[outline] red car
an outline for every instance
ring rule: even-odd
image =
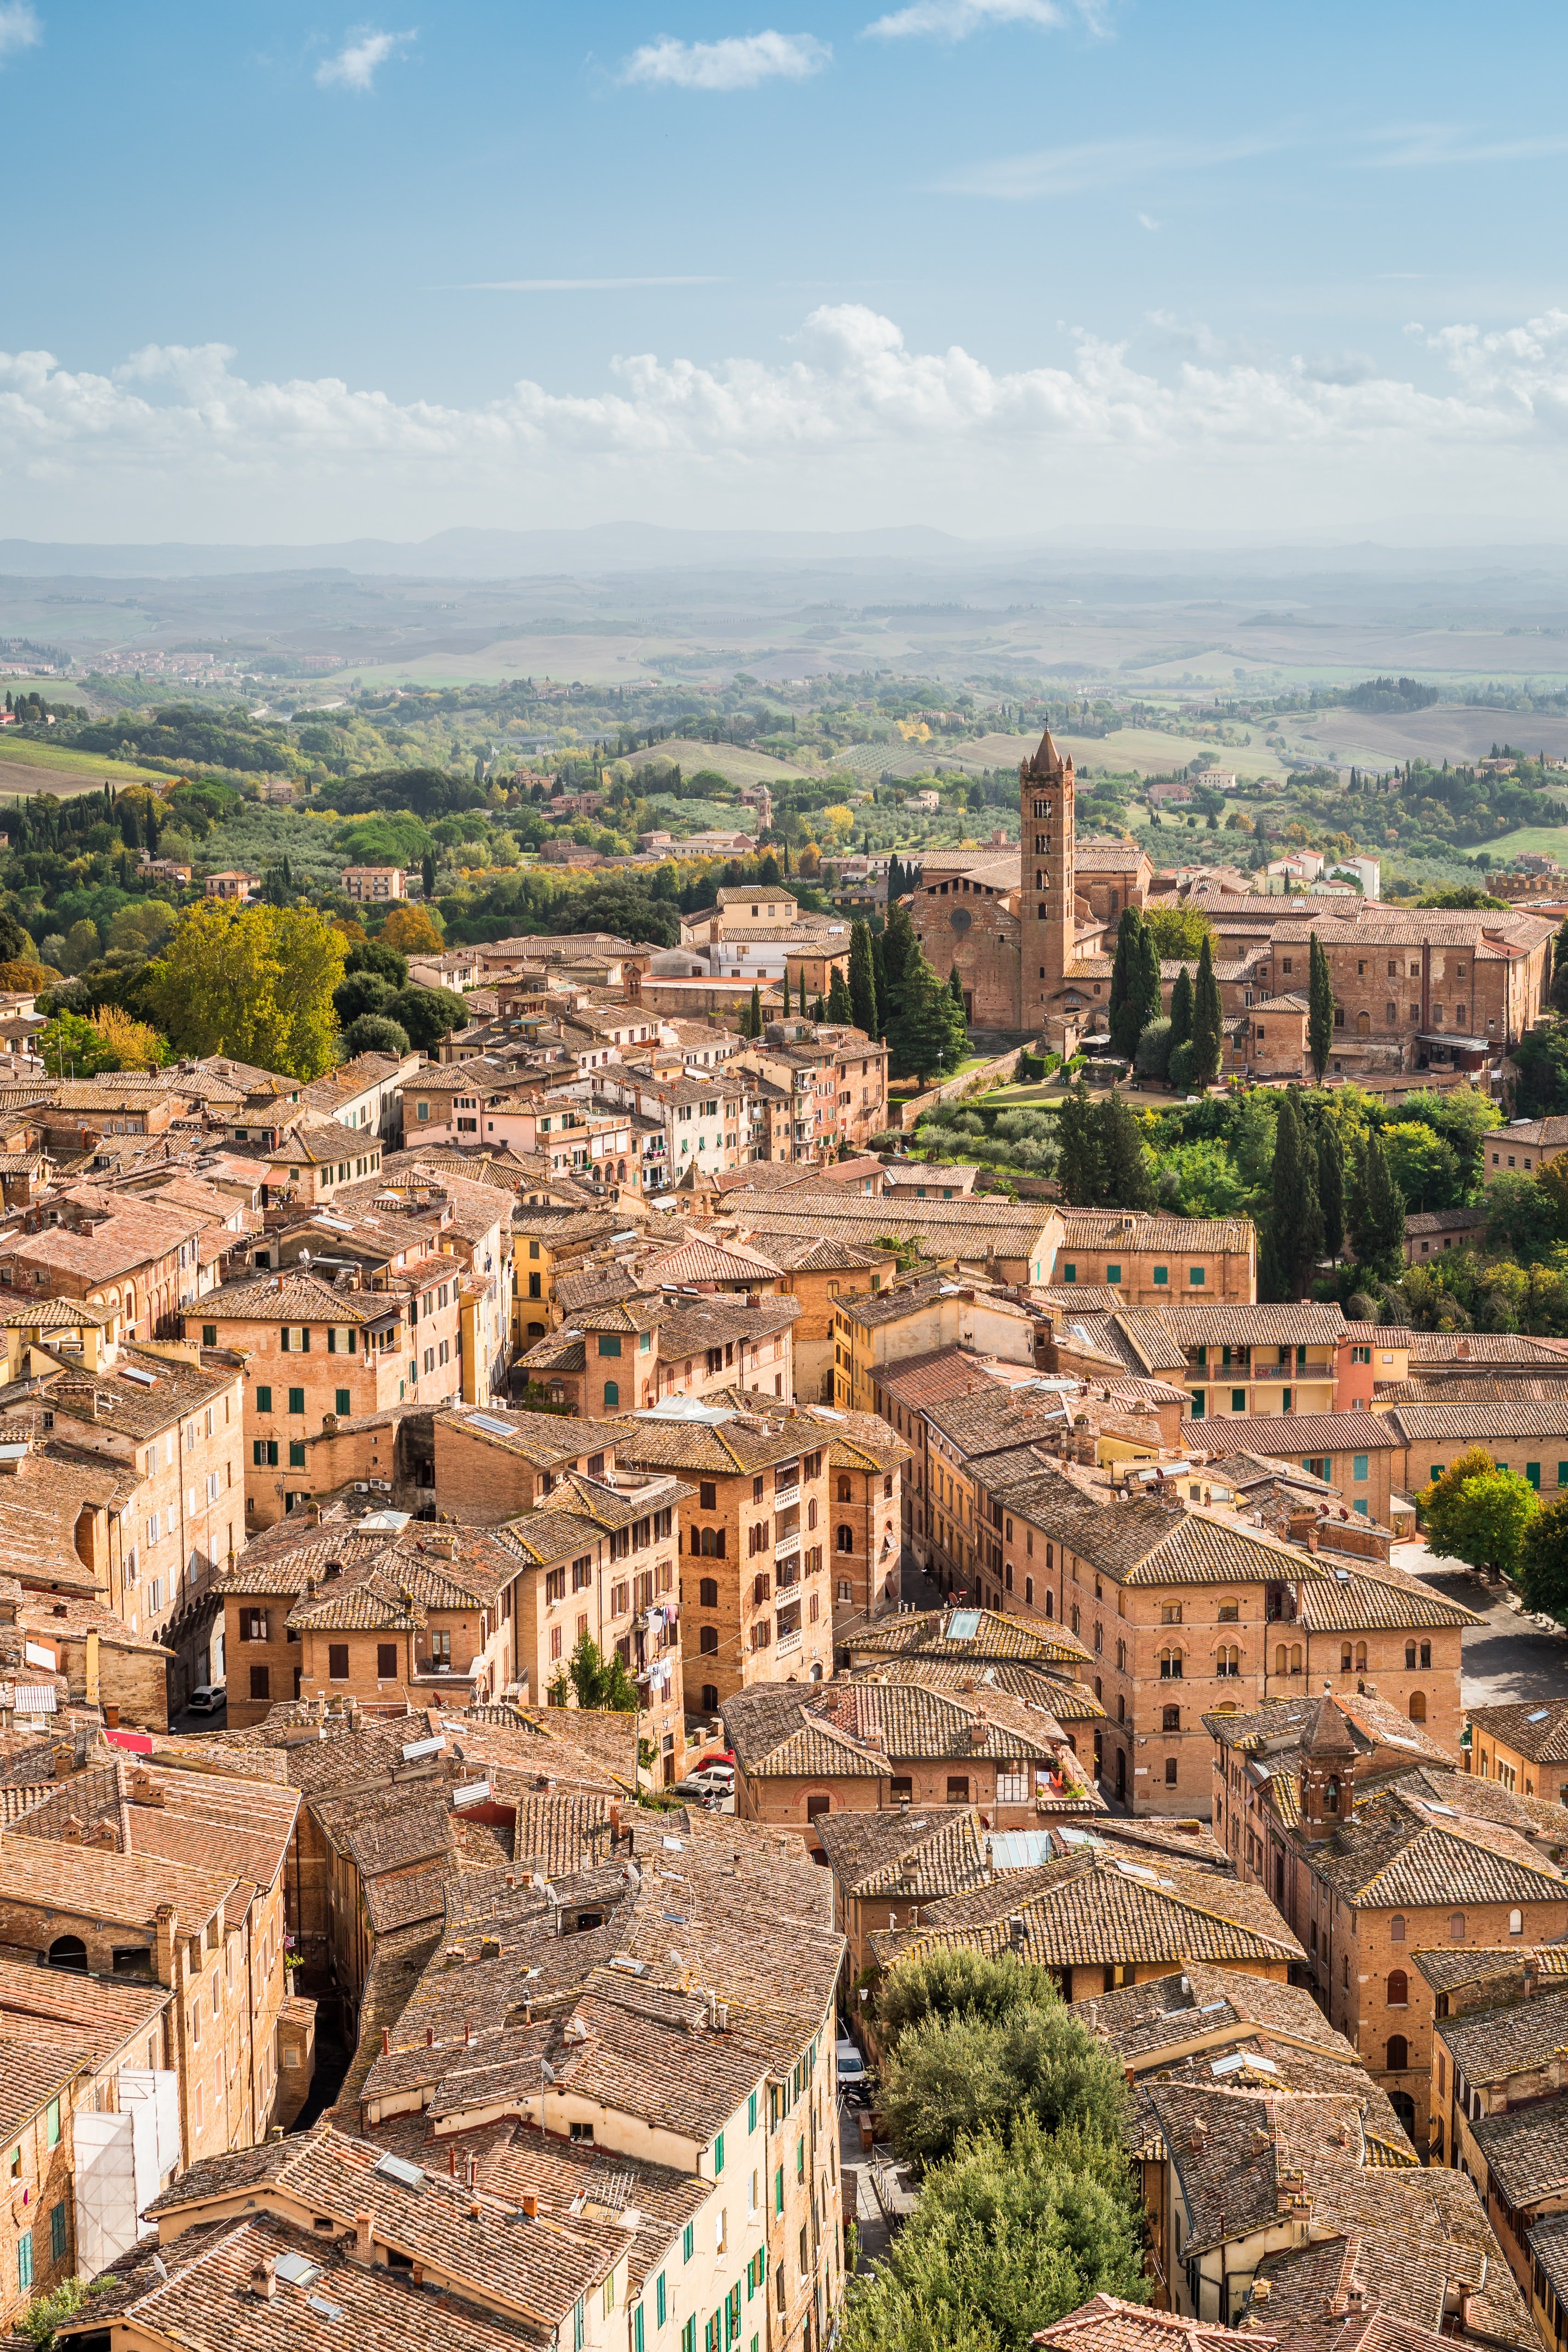
[[[732,1751],[715,1749],[710,1749],[704,1752],[688,1769],[692,1770],[701,1770],[715,1765],[727,1766],[733,1770],[735,1764],[735,1759]]]

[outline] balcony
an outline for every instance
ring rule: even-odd
[[[775,1646],[777,1654],[782,1658],[799,1654],[802,1645],[802,1634],[798,1627],[788,1633],[780,1633],[778,1636]]]
[[[797,1528],[777,1540],[774,1549],[775,1562],[781,1562],[799,1554],[801,1548],[801,1532]]]

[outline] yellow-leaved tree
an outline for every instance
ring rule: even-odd
[[[123,1070],[157,1070],[170,1060],[170,1049],[164,1038],[152,1026],[137,1020],[118,1006],[105,1003],[91,1017],[90,1025],[115,1056],[115,1066]]]
[[[333,924],[309,908],[239,907],[205,899],[187,911],[162,956],[149,967],[145,999],[176,1051],[196,1056],[217,1054],[306,1081],[331,1066],[338,1026],[331,996],[343,977],[347,944]]]

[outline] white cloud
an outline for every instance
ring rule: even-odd
[[[1138,222],[1146,231],[1157,233],[1164,225],[1145,212],[1140,211],[1136,215]]]
[[[417,37],[413,30],[392,33],[362,25],[351,29],[340,52],[319,65],[314,78],[320,87],[340,87],[361,92],[371,91],[379,68]]]
[[[866,36],[891,38],[923,37],[956,41],[996,24],[1024,24],[1056,29],[1065,21],[1064,10],[1052,0],[913,0],[911,4],[875,20],[864,28]]]
[[[1531,161],[1568,152],[1568,132],[1493,137],[1453,124],[1417,124],[1388,127],[1375,135],[1377,143],[1364,160],[1376,167],[1406,168]]]
[[[716,365],[646,353],[614,360],[601,390],[564,394],[526,378],[496,399],[467,406],[406,399],[332,379],[248,381],[227,347],[149,347],[110,374],[69,371],[47,352],[0,353],[0,488],[10,530],[21,535],[99,537],[110,512],[121,536],[310,539],[363,530],[400,535],[467,520],[500,524],[655,520],[848,528],[921,518],[963,532],[1038,533],[1060,525],[1354,523],[1403,495],[1416,509],[1511,511],[1529,519],[1568,490],[1568,311],[1553,311],[1492,333],[1464,323],[1417,331],[1415,370],[1380,373],[1360,355],[1280,360],[1227,351],[1195,328],[1151,365],[1136,363],[1127,345],[1081,333],[1066,361],[999,370],[962,348],[911,350],[894,322],[861,304],[815,310],[781,359],[737,357]]]
[[[831,58],[831,47],[810,34],[788,34],[769,29],[757,34],[725,37],[713,42],[684,42],[667,36],[638,48],[625,60],[620,78],[625,83],[717,92],[750,89],[772,78],[801,81],[821,70]]]
[[[1019,201],[1124,184],[1163,173],[1186,173],[1279,151],[1288,142],[1281,135],[1260,133],[1217,140],[1139,136],[1061,145],[1021,155],[999,158],[959,169],[936,184],[943,192]]]
[[[42,39],[42,26],[36,11],[26,0],[0,0],[0,64],[21,50],[37,45]]]
[[[538,292],[591,290],[594,291],[712,285],[727,282],[719,277],[702,275],[670,275],[563,278],[528,278],[507,281],[481,281],[465,284],[457,290]]]

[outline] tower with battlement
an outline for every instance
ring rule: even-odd
[[[1075,928],[1075,777],[1071,756],[1063,757],[1047,730],[1033,755],[1020,764],[1020,916],[1021,1017],[1026,1025],[1044,1029],[1060,1019],[1061,992],[1074,964]]]

